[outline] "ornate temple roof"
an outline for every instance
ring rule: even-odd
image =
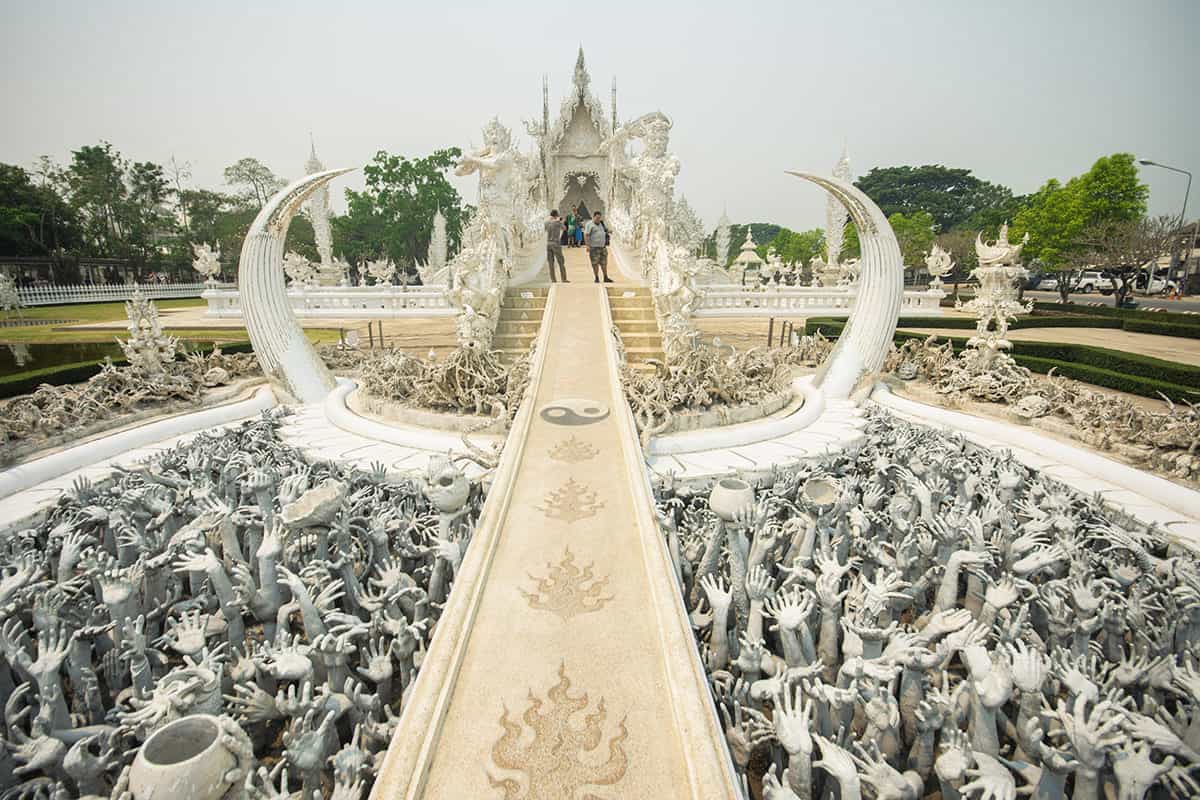
[[[612,134],[611,126],[605,115],[601,102],[597,96],[590,91],[590,76],[587,70],[583,50],[580,46],[574,69],[572,91],[563,99],[558,117],[548,133],[547,142],[552,152],[562,146],[564,137],[580,105],[586,114],[602,140]]]

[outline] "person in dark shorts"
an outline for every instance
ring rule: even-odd
[[[557,209],[550,211],[549,219],[545,222],[547,258],[551,282],[556,282],[555,265],[556,261],[561,274],[563,282],[567,282],[564,259],[561,242],[564,231],[563,223],[559,218]]]
[[[603,271],[603,282],[608,283],[613,282],[607,274],[607,248],[610,238],[600,212],[595,211],[592,219],[586,225],[584,233],[589,252],[590,261],[594,274],[595,282],[600,282],[600,275]]]

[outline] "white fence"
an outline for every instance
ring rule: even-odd
[[[752,289],[732,285],[726,286],[706,286],[693,314],[698,317],[733,316],[847,316],[856,298],[856,286],[822,287],[779,287]],[[937,316],[942,314],[940,302],[945,295],[941,290],[904,291],[900,316]]]
[[[367,318],[374,319],[395,317],[450,316],[455,313],[445,296],[445,286],[385,286],[331,287],[319,286],[308,288],[292,288],[288,290],[288,299],[294,313],[300,318]],[[240,296],[237,290],[225,288],[206,291],[202,295],[209,305],[205,316],[217,318],[241,318]]]
[[[96,285],[55,285],[40,287],[24,287],[17,290],[22,304],[28,306],[81,303],[116,302],[128,300],[136,289],[149,299],[164,299],[198,297],[211,286],[202,282],[188,283],[110,284]],[[218,288],[232,286],[232,284],[218,284]]]

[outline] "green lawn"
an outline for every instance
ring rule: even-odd
[[[33,344],[108,342],[123,335],[124,331],[106,331],[61,329],[53,320],[70,320],[76,324],[107,322],[126,319],[124,302],[112,302],[30,307],[22,309],[20,315],[12,311],[5,318],[35,320],[48,320],[46,325],[34,325],[0,329],[0,344],[24,343]],[[245,341],[249,338],[245,329],[240,327],[174,328],[168,325],[164,330],[181,339],[208,341]],[[159,311],[204,306],[207,302],[200,298],[154,300]],[[305,330],[309,340],[318,343],[338,341],[339,333],[335,327]]]

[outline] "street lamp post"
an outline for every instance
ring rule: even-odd
[[[1181,230],[1186,222],[1186,215],[1192,179],[1192,172],[1183,169],[1163,164],[1147,159],[1139,159],[1138,163],[1145,166],[1152,166],[1187,175],[1187,182],[1179,226]],[[1197,227],[1200,226],[1200,219],[1192,226],[1192,234],[1188,239],[1184,259],[1182,279],[1179,286],[1178,292],[1181,296],[1186,293],[1189,265],[1195,240],[1198,233]],[[1153,273],[1147,283],[1148,289],[1153,278]]]

